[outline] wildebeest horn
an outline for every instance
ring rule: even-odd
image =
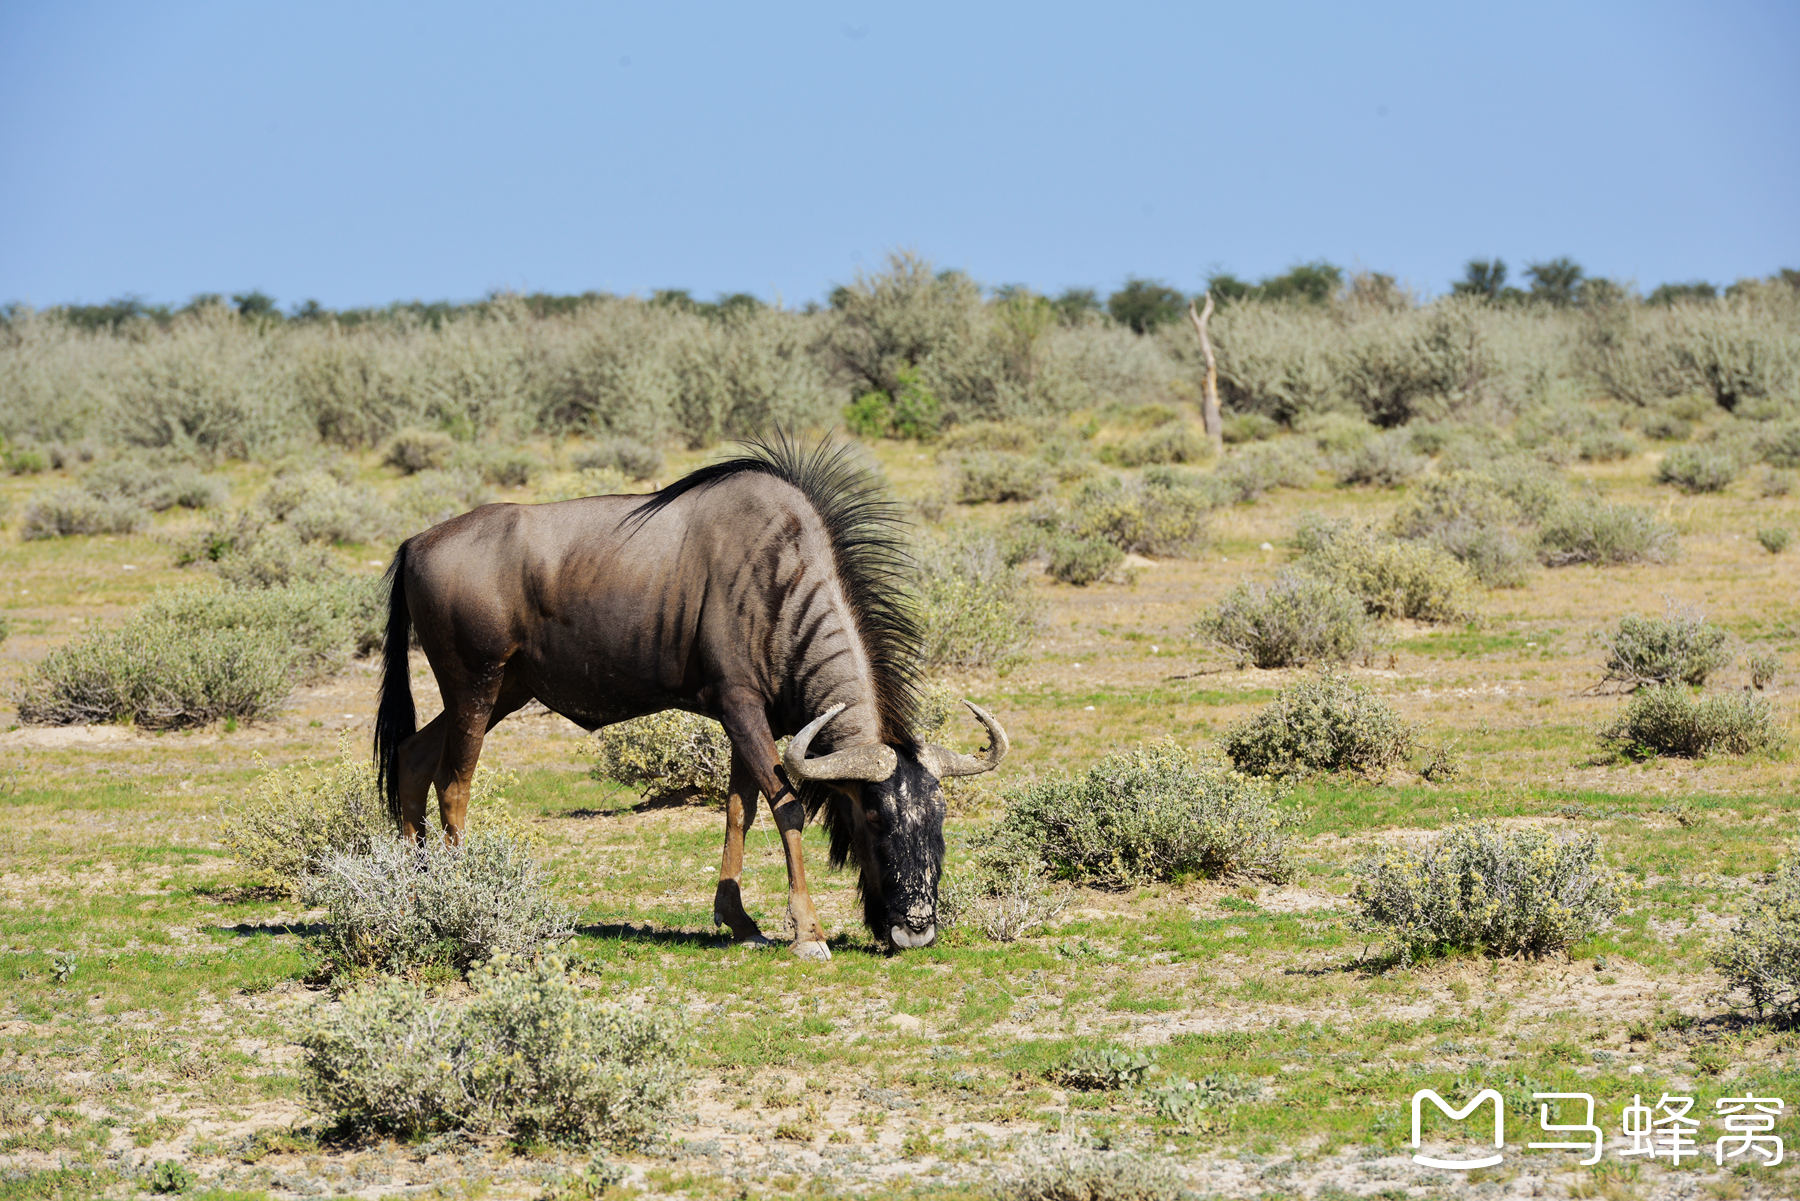
[[[783,757],[783,764],[791,781],[848,781],[878,782],[889,778],[897,766],[897,754],[891,747],[880,743],[856,746],[811,759],[807,759],[807,750],[814,735],[828,722],[844,710],[846,704],[840,703],[830,708],[799,731],[791,740]]]
[[[994,770],[1008,751],[1009,741],[1003,728],[989,712],[965,699],[964,703],[986,730],[989,737],[988,751],[981,757],[960,753],[934,744],[928,744],[921,750],[920,761],[939,779],[974,775]]]

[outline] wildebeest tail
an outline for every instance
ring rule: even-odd
[[[416,732],[416,713],[410,687],[408,658],[411,636],[411,623],[405,594],[403,577],[407,547],[403,542],[389,567],[385,579],[389,587],[388,621],[384,640],[382,678],[376,717],[373,749],[378,786],[386,800],[390,815],[398,826],[401,818],[397,761],[400,744]]]

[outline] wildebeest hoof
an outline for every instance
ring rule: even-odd
[[[821,962],[828,961],[831,957],[829,949],[823,941],[809,941],[797,941],[792,944],[793,953],[802,960]]]

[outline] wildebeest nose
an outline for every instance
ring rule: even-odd
[[[901,949],[915,949],[931,945],[935,941],[936,933],[935,923],[931,923],[916,931],[905,925],[894,924],[890,930],[890,938],[894,946]]]

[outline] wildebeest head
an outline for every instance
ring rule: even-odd
[[[940,780],[994,770],[1008,750],[1007,735],[993,716],[971,702],[964,702],[989,733],[989,745],[984,755],[972,756],[927,743],[898,747],[881,743],[851,747],[809,759],[808,750],[815,734],[845,707],[839,704],[826,711],[793,736],[782,761],[791,781],[797,784],[822,784],[833,790],[825,820],[831,833],[831,862],[841,866],[853,852],[859,863],[865,922],[880,941],[896,949],[923,947],[935,941],[938,887],[944,855],[943,822],[946,808]]]

